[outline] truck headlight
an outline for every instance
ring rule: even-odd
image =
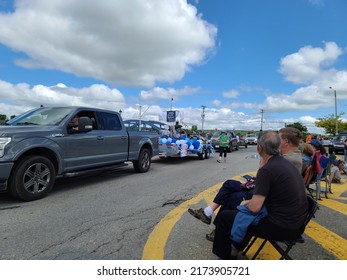
[[[4,150],[6,145],[11,142],[11,138],[9,137],[0,137],[0,156],[1,158],[4,154]]]

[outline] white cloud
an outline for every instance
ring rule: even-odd
[[[325,5],[325,0],[308,0],[308,1],[311,5],[321,7]]]
[[[297,84],[307,84],[306,86],[300,87],[288,94],[281,93],[268,95],[265,100],[260,106],[270,112],[310,111],[334,106],[334,99],[332,91],[329,87],[333,87],[337,92],[337,98],[341,100],[347,99],[347,71],[334,69],[333,66],[337,59],[344,54],[344,51],[333,42],[327,42],[323,48],[314,48],[311,46],[306,46],[300,49],[297,53],[291,54],[281,59],[281,72],[287,80]]]
[[[200,88],[196,88],[186,87],[180,89],[168,88],[167,89],[159,87],[155,87],[155,88],[146,91],[144,90],[140,92],[140,100],[143,101],[147,102],[154,101],[162,99],[163,100],[171,100],[172,97],[174,102],[175,101],[181,99],[182,97],[196,94],[202,90]]]
[[[230,99],[235,98],[236,98],[240,95],[238,91],[236,90],[228,90],[230,91],[223,92],[222,95],[227,98],[232,98]]]
[[[192,66],[203,64],[214,51],[217,31],[216,27],[203,20],[195,8],[183,0],[172,1],[156,0],[119,0],[115,1],[101,0],[97,2],[89,0],[52,0],[48,1],[32,0],[18,0],[14,13],[0,14],[0,42],[18,52],[16,63],[24,67],[57,69],[80,76],[91,77],[121,85],[142,86],[153,87],[139,92],[138,100],[142,103],[152,104],[159,100],[179,100],[208,90],[197,87],[154,87],[157,81],[173,82],[181,79]],[[236,88],[223,93],[224,98],[236,99],[230,103],[215,98],[210,104],[220,109],[206,108],[205,128],[221,127],[252,128],[260,127],[260,114],[252,116],[239,112],[243,108],[258,110],[262,108],[268,113],[301,111],[318,110],[324,107],[333,107],[332,92],[330,86],[337,90],[338,100],[347,99],[347,71],[335,69],[334,65],[346,52],[334,42],[326,42],[323,47],[304,46],[295,53],[283,57],[280,62],[280,70],[286,81],[299,85],[293,92],[272,93],[262,87],[240,85]],[[0,80],[0,112],[9,115],[16,114],[40,105],[69,105],[92,106],[114,110],[122,109],[124,118],[136,118],[139,114],[139,107],[127,105],[124,96],[119,90],[110,88],[102,83],[83,88],[72,88],[62,83],[52,87],[45,85],[11,84]],[[199,127],[201,123],[201,102],[193,108],[179,108],[185,115],[185,119]],[[145,119],[157,119],[161,108],[156,105],[142,105],[147,109]],[[246,92],[254,95],[246,101],[240,97]]]
[[[223,105],[223,102],[219,100],[216,99],[212,101],[212,104],[215,106],[219,107]]]
[[[14,85],[0,80],[0,113],[8,116],[17,115],[28,110],[41,105],[48,106],[67,106],[71,105],[82,106],[90,106],[108,109],[117,110],[124,108],[125,104],[124,96],[119,91],[100,84],[95,84],[85,88],[71,88],[61,84],[55,86],[49,87],[42,85],[36,85],[32,87],[24,83]]]
[[[324,49],[320,48],[314,48],[311,46],[306,46],[302,48],[296,53],[288,55],[281,60],[280,72],[284,75],[286,80],[292,82],[296,84],[306,84],[314,82],[320,79],[320,78],[324,73],[326,68],[332,65],[336,60],[342,53],[341,47],[340,49],[335,42],[327,42]]]
[[[158,81],[173,82],[181,79],[191,66],[203,63],[214,50],[217,31],[216,27],[201,19],[195,7],[182,0],[175,1],[165,0],[119,0],[115,1],[103,0],[94,1],[90,0],[52,0],[48,1],[34,0],[17,0],[14,13],[0,14],[0,42],[14,50],[26,54],[26,59],[21,55],[16,59],[16,64],[29,68],[39,68],[56,69],[84,77],[90,77],[120,85],[141,86],[152,86]]]
[[[157,105],[151,105],[145,104],[128,106],[122,93],[116,89],[112,89],[104,85],[96,84],[83,88],[73,88],[61,83],[54,86],[49,87],[41,85],[36,85],[32,87],[24,83],[14,85],[0,80],[0,114],[4,114],[8,116],[17,115],[28,110],[41,105],[48,106],[66,106],[70,105],[94,107],[102,108],[117,111],[122,110],[122,115],[124,119],[138,119],[141,113],[142,120],[159,120],[159,116],[170,108],[163,108]],[[224,104],[222,108],[205,108],[204,129],[212,129],[216,128],[223,129],[260,129],[261,116],[259,111],[255,114],[249,115],[234,110],[244,107],[257,108],[256,104],[248,103],[231,103],[229,104]],[[201,129],[202,123],[201,115],[202,113],[202,108],[185,107],[174,107],[173,109],[180,112],[184,119],[185,124],[189,126],[196,125]],[[291,123],[297,121],[293,119],[273,122],[264,119],[264,124],[267,129],[278,129],[284,126],[284,122]],[[308,116],[301,120],[305,123],[314,123],[315,119]],[[191,89],[181,90],[181,97],[187,92],[195,91]],[[287,104],[279,104],[281,98],[277,98],[273,104],[287,106]],[[270,101],[265,113],[270,112],[271,106],[272,106]],[[165,89],[158,88],[157,93],[165,92]],[[221,102],[217,100],[213,101],[219,106]],[[172,90],[177,94],[178,90]],[[309,103],[309,99],[305,102]]]

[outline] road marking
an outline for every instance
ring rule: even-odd
[[[174,209],[169,212],[157,225],[149,236],[144,248],[142,256],[142,260],[163,260],[165,255],[165,249],[167,241],[175,224],[177,223],[186,212],[191,205],[195,205],[204,200],[208,204],[211,202],[223,183],[221,182],[207,189],[191,199],[184,202]],[[312,220],[311,220],[306,229],[305,233],[338,259],[347,260],[347,240],[343,238]],[[345,198],[340,197],[347,189],[347,184],[333,184],[332,188],[334,192],[328,196],[332,199],[324,199],[318,203],[340,213],[347,215],[347,205],[336,200],[343,199]],[[269,260],[279,259],[279,254],[271,245],[267,243],[258,257],[258,259]],[[246,256],[254,255],[256,246],[252,246],[252,247]],[[230,178],[236,180],[241,180],[243,174]],[[261,242],[261,238],[255,242]]]
[[[321,226],[317,223],[315,221],[311,220],[304,233],[314,240],[327,251],[336,256],[337,259],[343,260],[347,260],[347,240],[343,238],[331,231]]]
[[[184,202],[174,209],[167,214],[157,225],[149,236],[144,248],[143,252],[142,259],[147,260],[160,260],[164,259],[164,254],[166,243],[173,227],[190,206],[198,203],[202,200],[205,200],[205,196],[207,198],[213,197],[222,185],[222,183],[219,183],[209,188],[191,199]]]

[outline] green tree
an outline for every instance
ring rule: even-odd
[[[191,130],[192,132],[196,132],[198,129],[196,125],[192,125]]]
[[[0,114],[0,120],[4,120],[3,121],[7,119],[6,115]]]
[[[296,128],[302,132],[304,134],[308,133],[307,132],[307,127],[302,124],[299,122],[295,122],[291,124],[286,125],[288,126],[286,127],[292,127]]]
[[[314,124],[318,127],[324,128],[326,134],[335,135],[336,133],[336,122],[335,115],[331,114],[329,114],[329,115],[322,118],[317,118],[317,120]],[[347,123],[342,121],[341,118],[344,114],[343,112],[338,115],[338,130],[341,131],[346,131],[347,129]]]

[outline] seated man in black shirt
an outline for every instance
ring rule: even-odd
[[[216,228],[213,246],[213,253],[222,259],[235,259],[239,251],[245,247],[254,232],[260,237],[281,240],[289,240],[295,238],[303,225],[306,215],[308,207],[307,200],[303,178],[294,165],[280,155],[279,148],[282,140],[276,132],[268,131],[259,137],[257,149],[260,156],[261,156],[260,167],[257,173],[255,186],[252,198],[241,202],[241,205],[246,205],[252,213],[257,214],[265,204],[267,209],[268,215],[260,220],[257,225],[251,225],[242,244],[238,243],[234,244],[230,238],[232,225],[238,210],[226,210],[218,213],[214,221]]]

